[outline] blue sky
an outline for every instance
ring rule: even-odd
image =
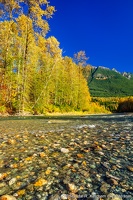
[[[133,0],[50,0],[50,4],[54,6],[57,10],[53,17],[49,22],[50,26],[50,31],[48,37],[52,35],[56,37],[60,43],[60,46],[63,50],[63,56],[68,56],[73,57],[74,53],[76,53],[81,50],[86,52],[87,57],[89,57],[88,63],[94,66],[103,66],[116,69],[121,72],[133,72]]]

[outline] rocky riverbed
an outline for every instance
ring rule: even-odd
[[[1,118],[0,121],[0,199],[6,200],[57,200],[61,199],[76,200],[133,200],[133,114],[128,115],[110,115],[69,117],[32,118]]]

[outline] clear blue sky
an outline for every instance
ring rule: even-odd
[[[60,46],[63,50],[63,56],[68,56],[73,57],[74,53],[76,53],[81,50],[85,51],[87,56],[89,58],[88,63],[97,66],[103,66],[116,69],[121,72],[125,71],[128,72],[133,72],[133,0],[49,0],[51,5],[55,6],[57,11],[49,22],[50,26],[50,31],[48,37],[52,35],[56,37],[60,43]]]

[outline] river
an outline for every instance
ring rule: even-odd
[[[133,113],[127,114],[96,115],[76,116],[57,116],[11,117],[1,117],[0,120],[0,196],[8,194],[13,196],[19,200],[35,200],[82,199],[87,200],[92,199],[96,200],[100,199],[107,200],[113,199],[133,200]]]

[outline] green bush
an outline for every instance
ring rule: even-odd
[[[3,105],[1,106],[0,107],[0,113],[3,114],[7,112],[5,111],[7,111],[5,106]]]

